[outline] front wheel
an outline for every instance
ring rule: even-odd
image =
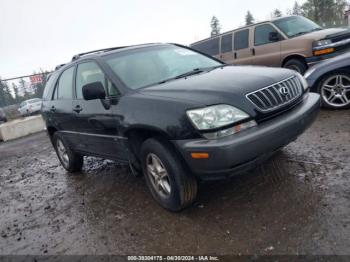
[[[322,105],[324,107],[332,109],[343,109],[350,108],[350,73],[343,71],[339,71],[328,75],[322,78],[318,85],[318,93],[321,95]]]
[[[197,194],[197,182],[194,176],[188,171],[175,151],[167,142],[154,139],[148,139],[142,144],[141,151],[142,168],[148,186],[151,192],[153,197],[162,207],[171,211],[179,211],[187,207],[192,204]]]
[[[62,165],[67,171],[72,173],[77,172],[81,170],[83,165],[83,156],[80,155],[72,151],[67,144],[61,134],[55,133],[53,136],[53,145],[57,154],[58,157]]]
[[[283,67],[286,68],[294,70],[298,72],[303,75],[306,71],[307,70],[307,66],[305,62],[301,59],[290,59],[285,63]]]

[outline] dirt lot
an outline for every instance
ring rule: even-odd
[[[60,165],[45,133],[41,133],[14,141],[0,144],[0,254],[193,254],[350,254],[350,111],[323,111],[313,126],[295,142],[288,146],[255,172],[229,180],[201,185],[197,202],[194,206],[180,213],[170,213],[162,209],[152,200],[143,180],[130,175],[128,168],[109,161],[87,158],[82,174],[68,175]]]

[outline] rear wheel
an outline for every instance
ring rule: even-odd
[[[305,62],[301,59],[294,58],[289,60],[284,64],[284,66],[282,67],[294,70],[298,72],[303,75],[306,71],[307,70],[307,66]]]
[[[318,85],[318,91],[321,96],[322,106],[327,108],[334,109],[343,109],[350,108],[350,73],[345,71],[338,71],[331,74],[324,76],[321,80]]]
[[[53,137],[53,144],[58,157],[63,167],[69,172],[77,172],[81,170],[83,165],[83,156],[80,155],[72,151],[67,144],[61,134],[55,133]]]
[[[197,194],[197,182],[195,178],[186,168],[173,148],[163,141],[154,139],[148,139],[142,144],[141,151],[142,168],[148,186],[151,192],[153,197],[162,207],[171,211],[178,211],[187,207],[192,204]]]

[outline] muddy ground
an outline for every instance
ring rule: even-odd
[[[87,157],[82,174],[68,175],[60,165],[45,133],[40,133],[14,141],[0,144],[0,254],[198,254],[350,254],[350,111],[322,111],[317,120],[310,129],[295,142],[285,148],[255,172],[223,181],[201,185],[197,201],[193,206],[180,213],[169,213],[158,206],[152,199],[143,179],[132,177],[127,167],[113,162]]]

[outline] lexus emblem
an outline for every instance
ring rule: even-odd
[[[280,95],[281,93],[284,97],[285,96],[289,94],[288,88],[287,90],[287,87],[284,87],[284,86],[280,88],[279,89]]]

